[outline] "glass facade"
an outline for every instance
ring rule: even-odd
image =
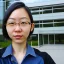
[[[4,14],[9,4],[9,1],[3,1],[1,0],[0,3],[0,13],[1,11],[0,16],[0,30],[2,27],[2,22]]]
[[[45,6],[33,7],[30,8],[32,15],[44,14],[57,13],[64,12],[64,4],[59,4],[61,5],[53,5]],[[35,21],[35,28],[44,27],[55,27],[64,26],[64,19],[53,19],[51,20],[45,20],[39,21]]]
[[[1,11],[0,16],[0,41],[4,41],[4,37],[2,35],[2,29],[1,31],[2,26],[2,22],[4,14],[9,4],[9,1],[1,0],[0,3],[0,13]]]
[[[44,14],[55,13],[64,12],[64,4],[56,4],[58,5],[53,5],[41,6],[37,7],[39,6],[35,7],[30,7],[31,11],[33,15],[38,14]]]
[[[39,28],[40,26],[40,28],[47,27],[57,27],[64,26],[64,19],[58,19],[54,20],[45,20],[39,21],[35,21],[35,28]]]
[[[1,13],[0,13],[0,24],[2,24],[3,15],[4,15],[4,2],[0,2],[0,11]],[[0,25],[1,26],[1,25]]]
[[[44,34],[39,34],[39,44],[38,42],[38,34],[36,34],[37,36],[33,36],[32,39],[33,37],[32,41],[36,41],[37,43],[37,45],[41,45],[48,44],[64,44],[64,34],[48,34],[42,35]]]
[[[44,6],[30,7],[30,8],[32,15],[37,15],[46,14],[59,13],[64,12],[64,4],[59,4],[57,5],[52,5]],[[37,34],[39,37],[38,36],[39,40],[38,39],[39,44],[38,45],[51,44],[64,44],[64,33],[62,34],[56,34],[52,33],[54,34]],[[36,20],[35,23],[35,28],[38,28],[36,29],[41,28],[43,29],[44,28],[53,27],[51,28],[55,27],[59,27],[57,28],[62,27],[64,27],[64,19],[51,19],[53,20],[49,19],[51,20]]]

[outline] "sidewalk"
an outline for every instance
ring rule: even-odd
[[[64,64],[64,45],[62,45],[58,44],[60,45],[45,45],[38,47],[34,47],[36,48],[40,50],[40,51],[44,51],[48,53],[53,59],[56,63],[57,64]]]

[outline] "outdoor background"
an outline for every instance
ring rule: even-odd
[[[44,51],[48,53],[49,53],[49,54],[53,59],[56,63],[57,64],[64,64],[64,0],[0,0],[0,48],[2,48],[7,46],[12,43],[11,42],[11,41],[4,38],[2,34],[2,25],[3,17],[5,13],[5,12],[7,9],[13,2],[20,1],[24,2],[29,8],[32,14],[34,20],[35,26],[35,27],[33,35],[31,35],[31,36],[28,40],[29,45],[31,45],[31,46],[36,48],[40,50],[40,51]]]

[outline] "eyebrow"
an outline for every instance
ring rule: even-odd
[[[21,19],[29,19],[26,17],[21,17],[23,18],[18,18]],[[14,18],[8,18],[10,19],[17,20]]]

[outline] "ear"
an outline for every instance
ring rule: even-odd
[[[31,31],[33,31],[35,24],[33,22],[31,25]]]

